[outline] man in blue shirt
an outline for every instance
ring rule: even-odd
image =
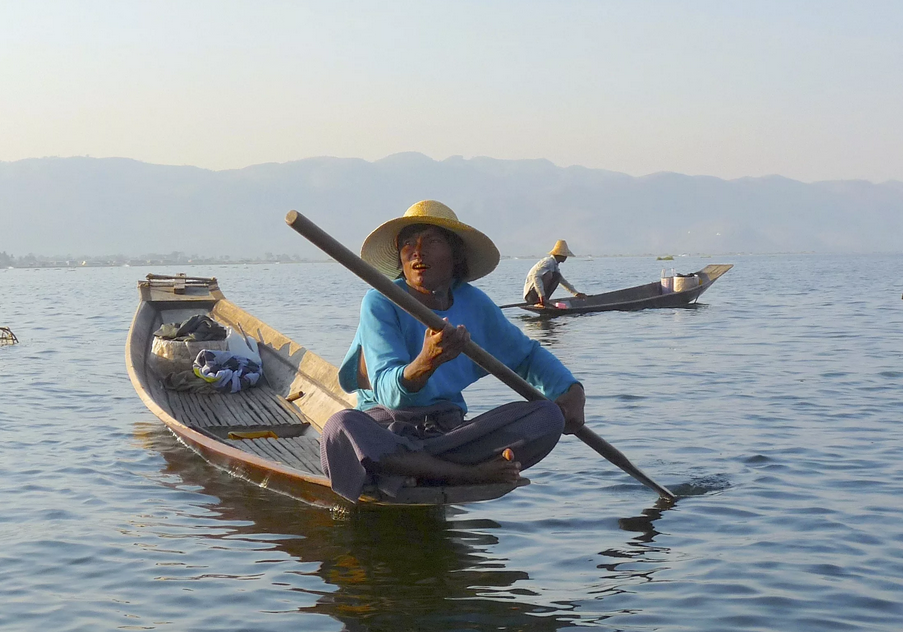
[[[406,477],[448,484],[489,483],[516,483],[520,471],[538,462],[555,446],[563,430],[571,433],[583,425],[584,391],[579,382],[553,355],[509,322],[490,298],[469,283],[493,271],[499,260],[498,250],[486,235],[459,221],[451,208],[430,199],[409,207],[404,216],[384,223],[366,238],[360,255],[449,323],[440,331],[432,331],[373,289],[362,300],[360,326],[338,373],[341,386],[358,397],[358,409],[340,411],[327,421],[321,439],[321,461],[335,491],[355,502],[367,482],[374,482],[391,495]],[[463,419],[468,410],[461,391],[487,373],[460,352],[471,339],[541,391],[550,401],[509,403],[470,420]],[[498,456],[506,446],[513,448],[515,459],[510,461]]]

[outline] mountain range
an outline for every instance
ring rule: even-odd
[[[256,256],[274,252],[320,260],[323,256],[283,223],[288,210],[298,210],[355,251],[375,226],[402,213],[410,204],[422,199],[438,199],[453,208],[461,219],[491,236],[504,256],[532,256],[547,251],[557,239],[565,239],[578,255],[637,255],[814,252],[829,253],[900,252],[903,248],[903,182],[833,181],[805,183],[777,176],[730,180],[665,172],[640,177],[578,166],[560,167],[546,160],[508,160],[454,157],[438,161],[418,153],[402,153],[372,162],[360,159],[324,157],[257,165],[235,170],[212,171],[190,166],[163,166],[122,158],[56,157],[0,162],[0,250],[13,255],[77,256],[83,254],[193,253],[202,256]]]

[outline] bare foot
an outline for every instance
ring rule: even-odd
[[[471,483],[514,483],[518,480],[520,473],[520,463],[515,461],[509,461],[501,457],[497,457],[473,466],[467,467],[467,472],[463,474],[459,480],[454,480],[450,479],[450,482]]]
[[[515,484],[519,477],[520,462],[506,460],[501,455],[475,465],[461,465],[432,456],[422,451],[417,452],[402,452],[382,457],[379,462],[372,465],[373,472],[385,474],[397,474],[453,484],[496,483],[504,483]]]

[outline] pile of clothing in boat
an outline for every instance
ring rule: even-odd
[[[200,342],[221,341],[215,349],[203,348],[195,356],[191,370],[172,372],[163,377],[163,385],[170,390],[197,392],[223,392],[234,393],[255,386],[261,378],[262,368],[256,340],[239,334],[215,321],[207,315],[196,315],[181,323],[164,324],[153,335],[159,339],[196,344]]]
[[[258,363],[247,357],[236,355],[229,351],[201,350],[194,362],[194,373],[204,381],[215,386],[218,390],[232,393],[255,386],[261,377],[261,368]]]
[[[207,315],[195,315],[181,323],[164,324],[154,333],[155,337],[165,340],[182,341],[201,341],[224,340],[228,337],[227,329]]]

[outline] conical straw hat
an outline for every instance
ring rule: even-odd
[[[572,257],[576,256],[568,247],[566,240],[558,240],[552,250],[547,254],[554,255],[558,255],[568,257]]]
[[[397,278],[402,271],[400,264],[396,239],[402,228],[415,224],[427,224],[437,226],[455,233],[462,239],[466,250],[465,255],[470,275],[462,281],[470,281],[483,277],[494,270],[500,259],[500,253],[490,238],[476,229],[459,221],[454,211],[442,203],[432,200],[423,200],[409,207],[402,217],[387,221],[374,230],[365,240],[361,249],[361,258],[369,263],[390,278]]]

